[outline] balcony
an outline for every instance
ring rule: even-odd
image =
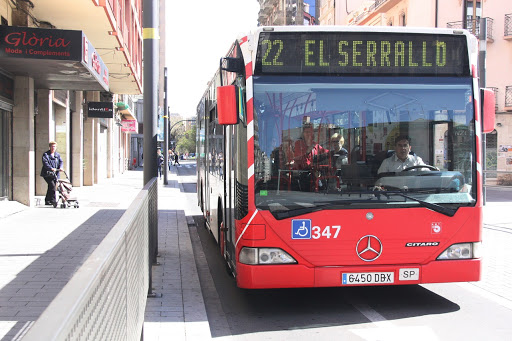
[[[511,40],[512,40],[512,14],[505,14],[504,29],[504,39]]]
[[[467,19],[466,21],[462,21],[448,22],[447,24],[447,28],[458,29],[466,29],[472,33],[473,33],[473,26],[475,29],[474,35],[478,38],[480,34],[480,18],[475,19]],[[493,33],[493,18],[484,18],[487,19],[487,30],[486,39],[490,42],[494,42]]]
[[[373,4],[371,5],[370,6],[368,11],[371,12],[375,10],[385,2],[388,0],[375,0]]]
[[[512,86],[506,86],[505,95],[505,106],[504,110],[507,111],[512,111]]]
[[[402,0],[367,0],[362,2],[360,7],[350,13],[347,17],[347,25],[366,25],[370,19],[375,17],[379,13],[384,14],[386,13],[396,6]]]

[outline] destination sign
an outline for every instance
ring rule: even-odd
[[[322,74],[345,75],[395,75],[418,76],[469,76],[469,63],[466,36],[462,35],[361,32],[262,32],[259,38],[255,69],[255,74]]]

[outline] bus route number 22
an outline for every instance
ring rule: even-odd
[[[278,60],[282,52],[284,46],[282,40],[274,40],[272,41],[267,39],[262,41],[262,45],[266,45],[266,51],[262,59],[262,65],[269,66],[284,66],[283,62]],[[272,60],[269,54],[274,54],[274,58],[273,56]]]

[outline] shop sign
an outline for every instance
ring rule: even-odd
[[[121,123],[122,124],[121,129],[122,132],[138,133],[138,125],[137,120],[122,120]]]
[[[0,25],[0,58],[9,58],[20,59],[19,65],[23,65],[26,59],[35,59],[39,61],[49,62],[54,61],[69,61],[73,63],[62,63],[62,65],[52,65],[51,69],[41,69],[43,71],[56,69],[64,74],[68,71],[81,72],[80,77],[95,79],[107,92],[109,88],[109,71],[99,54],[82,31],[78,30],[45,29],[39,28],[7,26]],[[84,71],[88,71],[91,75],[86,75]]]
[[[109,73],[108,69],[95,49],[82,31],[82,55],[81,62],[91,73],[95,77],[99,83],[103,85],[105,89],[109,89]]]
[[[87,105],[88,113],[88,117],[95,118],[113,118],[114,112],[113,106],[113,102],[88,102]]]
[[[63,60],[80,60],[81,52],[81,41],[82,31],[33,28],[9,26],[0,26],[0,57]]]

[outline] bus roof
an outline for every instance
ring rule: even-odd
[[[254,32],[255,35],[263,31],[286,32],[379,32],[383,33],[387,32],[392,33],[411,33],[434,34],[452,34],[472,36],[468,30],[462,29],[439,28],[423,27],[413,27],[391,26],[328,26],[317,25],[313,26],[266,26],[258,27]]]

